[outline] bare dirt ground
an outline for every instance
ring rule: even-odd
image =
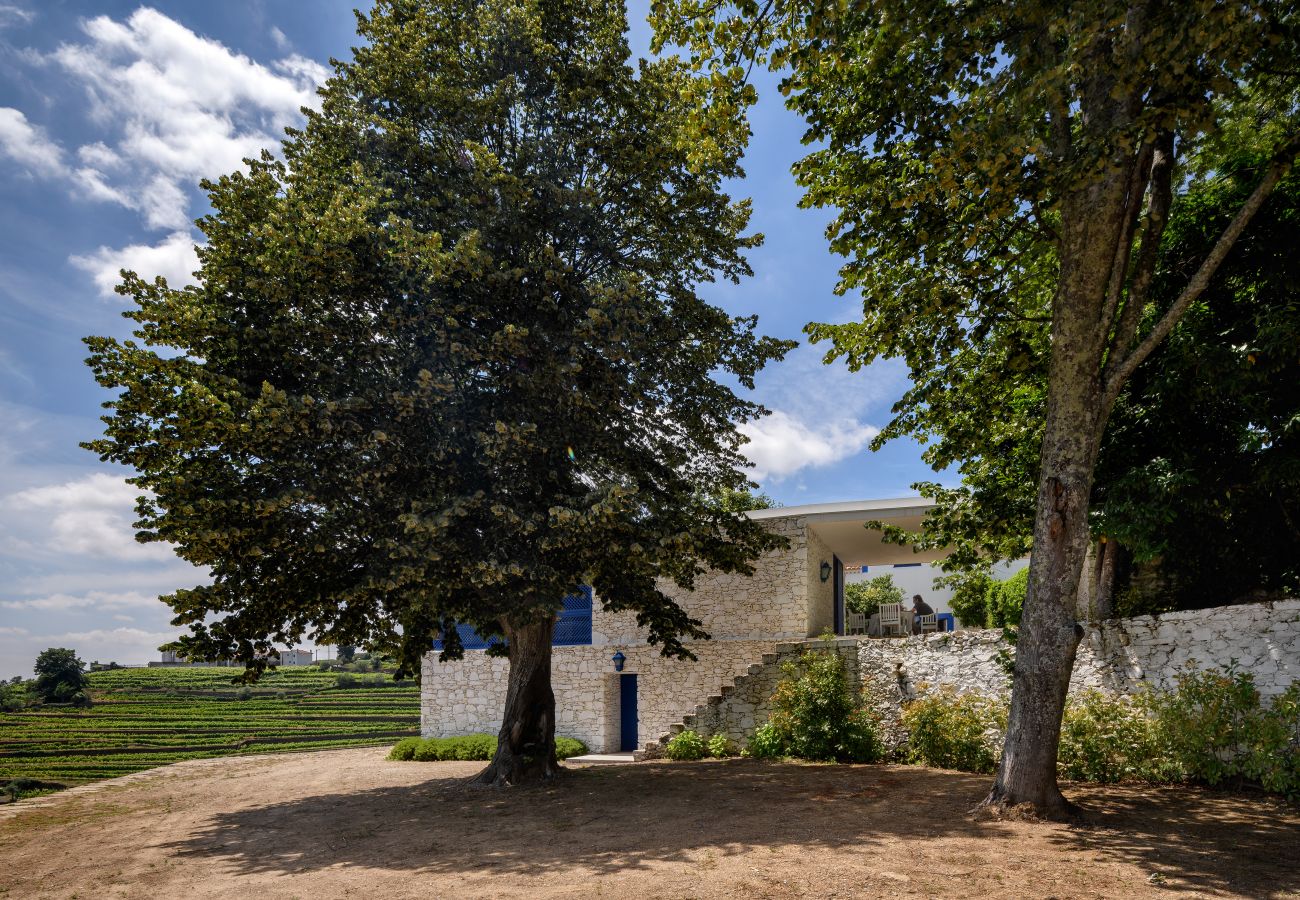
[[[464,785],[481,764],[388,762],[379,748],[189,762],[60,795],[22,802],[0,814],[0,897],[373,898],[478,897],[972,897],[1300,897],[1300,811],[1276,800],[1191,789],[1077,786],[1066,792],[1090,810],[1090,826],[978,819],[967,814],[988,788],[989,778],[914,767],[769,764],[740,760],[576,768],[553,786],[500,792]]]

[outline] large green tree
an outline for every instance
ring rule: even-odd
[[[1300,178],[1293,173],[1280,183],[1164,344],[1137,368],[1118,399],[1099,454],[1090,507],[1095,550],[1089,595],[1097,618],[1195,608],[1300,590],[1300,397],[1293,387],[1300,382],[1300,259],[1289,249],[1300,245]],[[1032,537],[1034,493],[1047,381],[1046,299],[1030,294],[1025,308],[1040,304],[1037,314],[1002,324],[972,349],[959,382],[948,385],[944,402],[923,408],[906,427],[927,442],[926,456],[937,465],[956,465],[964,478],[959,488],[924,482],[916,487],[937,502],[921,534],[895,533],[891,537],[927,547],[954,549],[944,562],[950,583],[976,598],[992,563],[1028,554]],[[1187,270],[1203,257],[1254,186],[1260,158],[1237,148],[1208,154],[1199,165],[1216,176],[1195,182],[1173,204],[1152,289],[1154,297],[1167,298],[1185,282]],[[988,403],[990,383],[1012,404]],[[1126,590],[1126,570],[1144,577]],[[1022,365],[1010,365],[1007,348],[1022,356]]]
[[[283,161],[267,156],[211,184],[198,286],[179,290],[126,273],[120,292],[134,299],[138,341],[89,338],[96,378],[115,392],[104,438],[88,445],[103,457],[135,467],[141,540],[170,541],[183,558],[212,570],[211,583],[163,597],[190,632],[176,643],[189,657],[236,657],[257,673],[264,652],[312,633],[317,640],[396,651],[401,672],[411,671],[441,633],[444,658],[459,658],[458,622],[504,638],[511,664],[497,754],[480,779],[499,784],[549,777],[556,771],[550,637],[561,598],[587,583],[607,609],[631,611],[666,655],[689,656],[682,639],[708,636],[664,590],[666,582],[689,588],[704,567],[743,572],[779,539],[709,499],[747,488],[736,425],[762,413],[714,375],[751,386],[755,372],[789,345],[756,336],[754,319],[735,319],[696,295],[701,281],[745,276],[749,207],[722,192],[722,179],[737,176],[744,123],[736,116],[705,143],[689,139],[699,81],[672,57],[630,66],[623,6],[598,0],[384,0],[357,20],[362,43],[322,89],[322,108],[283,144]]]
[[[85,665],[77,656],[75,650],[64,648],[49,648],[38,655],[34,668],[35,678],[30,688],[42,701],[65,703],[83,699],[88,683],[85,673]]]
[[[1033,552],[1016,662],[1007,739],[989,804],[1031,804],[1045,814],[1069,812],[1055,776],[1061,714],[1080,633],[1074,606],[1089,541],[1089,501],[1099,448],[1111,410],[1126,382],[1201,293],[1240,233],[1291,165],[1300,145],[1295,113],[1296,55],[1294,9],[1264,0],[1079,0],[1065,3],[1040,0],[870,0],[834,4],[818,0],[656,0],[659,39],[686,45],[717,75],[716,110],[722,115],[747,101],[746,61],[786,68],[783,90],[809,124],[807,139],[820,146],[794,168],[810,205],[832,207],[831,248],[847,257],[839,288],[864,295],[863,322],[811,326],[810,333],[855,368],[882,356],[905,358],[918,385],[896,409],[903,423],[961,379],[972,349],[1002,322],[1025,317],[1026,284],[1045,291],[1050,349],[1034,502]],[[1240,102],[1255,134],[1273,144],[1250,192],[1172,297],[1156,299],[1150,290],[1172,200],[1198,175],[1187,166],[1189,151],[1216,135],[1215,112]],[[989,390],[990,402],[1021,400]],[[1009,365],[1021,357],[1008,345]]]

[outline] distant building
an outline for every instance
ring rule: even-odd
[[[161,652],[161,661],[148,663],[149,667],[221,667],[242,665],[234,660],[192,661],[170,650]],[[314,651],[303,648],[297,648],[271,652],[270,659],[273,665],[288,666],[304,666],[314,664]]]

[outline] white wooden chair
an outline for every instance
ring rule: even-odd
[[[851,611],[846,613],[845,624],[845,631],[846,635],[866,634],[868,625],[866,613],[856,613]]]
[[[923,614],[918,617],[919,623],[919,632],[923,634],[927,632],[937,632],[939,628],[936,614]]]
[[[881,604],[879,608],[879,621],[882,636],[888,636],[891,630],[896,632],[898,636],[902,636],[906,633],[903,622],[903,607],[901,603]]]

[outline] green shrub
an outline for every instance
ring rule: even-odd
[[[866,581],[847,584],[844,589],[845,604],[849,611],[869,615],[875,612],[880,604],[902,603],[905,598],[905,591],[895,584],[891,574],[884,574]]]
[[[724,758],[738,755],[734,743],[724,735],[720,734],[716,734],[708,739],[707,744],[708,753],[711,757],[718,758]]]
[[[673,736],[665,747],[665,754],[669,759],[678,760],[697,760],[705,757],[709,751],[703,738],[697,732],[687,729]]]
[[[1064,711],[1058,757],[1058,773],[1062,778],[1105,783],[1133,780],[1158,781],[1167,780],[1172,773],[1162,752],[1157,724],[1146,696],[1133,697],[1113,696],[1097,691],[1087,691],[1069,698]]]
[[[878,760],[883,753],[873,719],[852,691],[843,661],[835,651],[806,651],[797,661],[784,663],[784,676],[772,697],[773,710],[769,720],[781,742],[782,755],[818,761],[869,762]]]
[[[1246,776],[1257,782],[1266,790],[1282,794],[1293,800],[1300,799],[1300,681],[1292,683],[1284,693],[1273,700],[1271,706],[1259,714],[1251,730],[1249,751],[1243,762],[1243,770]]]
[[[451,752],[456,760],[468,761],[475,760],[490,760],[496,752],[497,738],[494,736],[483,734],[475,734],[462,737],[449,739],[452,743]]]
[[[388,758],[393,760],[436,761],[488,761],[495,755],[497,744],[496,736],[482,733],[442,738],[404,738],[394,746]],[[556,756],[561,759],[588,753],[587,745],[578,740],[565,737],[556,737]]]
[[[1027,592],[1029,570],[1025,567],[1005,581],[992,583],[987,597],[988,613],[987,628],[1015,628],[1019,625]]]
[[[953,585],[955,591],[949,602],[949,606],[957,620],[965,627],[986,628],[989,620],[989,608],[992,604],[990,595],[998,589],[998,583],[985,573],[972,573]]]
[[[903,725],[910,732],[907,753],[909,761],[936,767],[981,773],[992,772],[997,767],[1006,726],[1007,709],[1004,701],[972,693],[958,694],[949,687],[939,691],[927,693],[910,703],[903,712]]]
[[[1173,691],[1124,697],[1089,691],[1069,698],[1063,715],[1057,770],[1063,778],[1099,782],[1138,780],[1153,782],[1197,781],[1212,784],[1248,781],[1293,799],[1300,798],[1300,681],[1265,707],[1250,675],[1230,669],[1223,671],[1189,671],[1180,676]],[[996,766],[1006,723],[1006,703],[977,695],[944,690],[926,694],[906,707],[901,720],[909,732],[908,761],[975,772],[991,772]],[[756,756],[770,751],[770,744],[751,745],[746,752]]]
[[[395,744],[387,758],[391,760],[408,761],[413,759],[416,749],[422,744],[422,739],[417,737],[411,737],[400,740]]]
[[[1160,734],[1172,762],[1189,778],[1215,785],[1227,778],[1241,775],[1240,760],[1249,752],[1252,721],[1260,713],[1260,698],[1250,674],[1236,671],[1193,671],[1179,675],[1176,690],[1155,696],[1154,701]]]
[[[422,762],[439,761],[442,757],[439,752],[441,745],[441,739],[433,738],[420,740],[414,747],[410,759]]]
[[[753,758],[767,759],[783,757],[784,753],[783,742],[775,727],[770,723],[765,723],[756,729],[743,750],[742,755]]]
[[[555,741],[556,753],[558,759],[567,759],[572,757],[585,755],[589,752],[589,748],[581,741],[573,738],[563,737],[556,737]]]
[[[1153,697],[1158,729],[1171,769],[1183,777],[1216,785],[1224,781],[1248,779],[1268,790],[1294,798],[1300,796],[1300,683],[1294,683],[1266,709],[1263,705],[1252,675],[1230,668],[1224,671],[1190,671],[1179,676],[1176,690]]]

